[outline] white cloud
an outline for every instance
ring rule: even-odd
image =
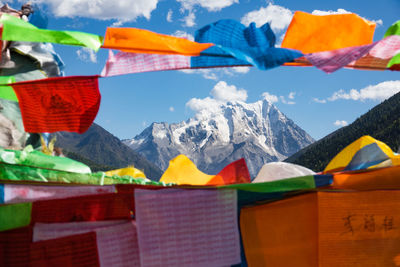
[[[178,30],[171,35],[173,36],[183,38],[185,38],[189,40],[194,41],[194,36],[184,31]]]
[[[314,10],[312,13],[314,15],[324,15],[341,14],[345,14],[354,13],[340,8],[336,10],[338,11],[329,10],[329,11]],[[383,21],[381,19],[377,20],[372,20],[365,18],[364,19],[374,22],[378,26],[379,26],[383,25]]]
[[[90,48],[82,47],[76,51],[78,58],[83,61],[88,62],[97,63],[97,56],[95,52],[91,49]]]
[[[287,101],[285,97],[284,96],[280,96],[280,99],[283,104],[293,105],[296,103],[293,101]]]
[[[327,102],[325,99],[323,99],[313,98],[313,101],[317,103],[322,103],[323,104]]]
[[[181,5],[180,12],[184,14],[186,10],[189,13],[181,20],[183,21],[185,26],[190,27],[192,27],[196,25],[195,20],[196,16],[195,13],[196,7],[200,6],[198,7],[204,8],[211,12],[214,12],[219,11],[224,8],[228,7],[236,3],[239,3],[239,0],[177,0]]]
[[[209,97],[207,97],[203,99],[195,98],[190,99],[186,104],[186,106],[190,108],[192,110],[197,113],[199,113],[203,111],[209,111],[213,113],[218,111],[220,107],[221,103],[221,102]]]
[[[232,85],[228,85],[225,81],[219,81],[214,87],[211,92],[211,95],[218,101],[226,102],[231,101],[246,101],[247,97],[247,91],[243,89],[237,89],[236,86]]]
[[[237,0],[177,0],[177,2],[181,3],[183,9],[188,10],[193,10],[194,7],[197,6],[203,7],[209,11],[219,11],[224,8],[240,2]]]
[[[314,15],[324,15],[341,14],[346,14],[353,13],[344,9],[339,8],[339,9],[336,10],[338,11],[328,10],[330,11],[315,10],[311,13]]]
[[[197,98],[193,98],[189,100],[185,105],[196,113],[200,113],[204,112],[206,113],[213,112],[211,113],[218,112],[221,106],[222,105],[230,101],[246,101],[247,97],[247,91],[243,89],[239,89],[233,85],[229,85],[224,81],[220,81],[213,88],[210,93],[212,97],[208,97],[201,99]]]
[[[251,69],[248,67],[233,67],[231,68],[222,68],[202,69],[193,69],[179,70],[182,72],[188,74],[198,74],[202,75],[205,79],[214,80],[216,81],[222,77],[226,76],[230,76],[230,77],[234,76],[238,74],[245,74]]]
[[[218,78],[215,72],[214,72],[210,69],[187,69],[185,70],[179,70],[182,72],[188,74],[198,74],[202,75],[205,79],[213,80],[217,80]]]
[[[258,27],[263,26],[266,22],[270,23],[271,28],[274,32],[278,32],[284,30],[290,23],[293,16],[293,12],[287,8],[269,3],[267,7],[263,7],[258,10],[252,11],[244,15],[241,20],[241,23],[248,25],[252,22],[255,22]]]
[[[380,83],[376,85],[370,85],[364,88],[359,90],[353,89],[347,92],[342,89],[338,91],[333,93],[327,100],[331,101],[335,101],[341,99],[359,101],[372,100],[381,101],[390,97],[400,91],[400,80],[395,81],[387,81]]]
[[[293,101],[296,93],[294,92],[290,92],[287,98],[291,100],[286,100],[286,97],[281,95],[281,96],[274,95],[269,93],[270,92],[264,92],[262,95],[264,99],[265,99],[272,103],[276,103],[280,101],[281,103],[290,105],[294,105],[296,103]]]
[[[167,14],[166,20],[169,22],[172,22],[172,18],[173,12],[170,8]]]
[[[169,106],[169,111],[172,112],[174,112],[174,107],[172,105],[170,108]]]
[[[195,16],[194,12],[189,12],[189,14],[181,20],[184,22],[184,26],[188,27],[192,27],[196,25],[195,20],[196,17]]]
[[[267,92],[264,92],[262,95],[264,99],[268,100],[269,102],[274,103],[278,102],[278,96],[271,94]]]
[[[348,125],[348,122],[344,120],[336,120],[334,123],[335,126],[343,127]]]
[[[115,19],[122,22],[133,21],[139,17],[144,17],[150,20],[151,13],[157,6],[159,0],[122,0],[116,1],[70,0],[67,1],[63,0],[36,0],[35,3],[47,4],[51,9],[52,13],[57,17],[83,17],[104,20]]]
[[[249,72],[250,71],[250,67],[246,67],[245,66],[241,67],[235,67],[229,68],[233,71],[237,73],[245,74]]]

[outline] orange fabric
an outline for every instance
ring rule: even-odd
[[[222,185],[242,183],[251,183],[251,178],[245,161],[243,158],[231,163],[225,167],[206,184],[208,185]]]
[[[386,191],[374,191],[333,193],[319,193],[318,203],[319,209],[319,266],[395,266],[395,259],[400,256],[400,191],[394,190]]]
[[[250,266],[394,266],[400,259],[400,190],[383,190],[381,191],[342,192],[320,192],[303,195],[263,205],[242,209],[240,223],[242,236],[246,257]]]
[[[317,220],[316,194],[309,194],[284,200],[268,204],[242,209],[240,219],[240,226],[246,258],[249,266],[257,266],[306,267],[317,266],[318,255],[317,244],[317,233],[316,229],[318,229]]]
[[[394,166],[390,167],[360,171],[346,172],[336,173],[334,174],[332,187],[342,189],[355,189],[359,190],[378,189],[400,189],[400,166]]]
[[[375,27],[375,23],[366,20],[355,14],[338,14],[322,16],[309,14],[304,12],[296,11],[292,20],[287,30],[281,46],[283,48],[289,48],[299,50],[305,54],[323,51],[339,49],[345,47],[358,46],[372,43]]]
[[[209,43],[198,43],[185,39],[156,33],[142,29],[130,28],[107,28],[103,48],[119,49],[126,52],[141,53],[171,54],[177,54],[191,56],[198,56],[204,50],[214,45]]]

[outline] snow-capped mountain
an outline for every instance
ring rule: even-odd
[[[132,139],[124,140],[124,143],[144,156],[163,170],[167,168],[170,160],[179,154],[186,154],[197,166],[202,171],[209,174],[216,174],[226,165],[240,158],[245,158],[252,178],[256,176],[263,164],[274,161],[280,161],[315,141],[309,135],[281,112],[272,104],[265,99],[254,103],[246,103],[238,101],[221,104],[217,109],[203,110],[187,121],[173,124],[163,123],[153,123],[140,134]]]

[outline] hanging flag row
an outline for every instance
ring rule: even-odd
[[[135,28],[107,28],[103,43],[103,37],[92,34],[74,31],[60,31],[41,29],[29,23],[8,14],[2,14],[0,21],[3,27],[2,40],[33,42],[49,42],[70,45],[84,46],[97,51],[100,47],[120,50],[122,54],[115,56],[111,54],[103,72],[103,76],[149,71],[194,68],[243,66],[255,66],[261,69],[268,69],[285,64],[299,66],[313,65],[327,72],[331,72],[346,66],[353,68],[370,69],[388,69],[397,70],[400,63],[399,46],[398,41],[393,38],[389,41],[379,44],[380,49],[393,50],[393,53],[386,53],[384,58],[379,57],[376,53],[368,53],[379,43],[372,43],[375,27],[375,23],[366,20],[355,14],[328,15],[322,16],[296,11],[284,36],[281,47],[275,47],[276,38],[268,23],[258,28],[252,23],[247,27],[234,20],[222,20],[208,25],[196,31],[194,41]],[[399,21],[388,29],[384,37],[400,34]],[[136,69],[125,72],[113,70],[123,68],[128,60],[131,65],[139,65]],[[357,63],[357,60],[369,57],[374,58]],[[384,60],[385,64],[376,62],[376,58]],[[165,55],[152,57],[140,54]],[[185,57],[174,57],[170,55],[177,55]]]
[[[2,40],[30,42],[50,42],[62,44],[84,46],[96,51],[101,47],[109,49],[109,57],[100,76],[61,77],[21,82],[15,82],[14,77],[2,77],[0,97],[14,101],[19,101],[25,132],[47,132],[66,131],[82,133],[88,129],[97,115],[101,98],[98,87],[98,78],[103,77],[150,71],[243,66],[255,66],[261,69],[268,69],[280,66],[314,66],[328,73],[333,72],[343,67],[359,69],[382,70],[400,70],[400,20],[389,28],[382,40],[372,43],[375,24],[353,14],[319,16],[297,11],[294,15],[280,47],[275,46],[276,38],[268,23],[258,28],[253,22],[247,27],[234,20],[221,20],[203,27],[196,32],[194,41],[135,28],[107,28],[104,38],[97,35],[72,31],[57,31],[38,28],[27,22],[7,14],[1,14],[0,21],[2,28]],[[111,49],[120,50],[116,55]]]

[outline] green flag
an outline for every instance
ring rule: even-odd
[[[387,65],[387,68],[389,68],[396,64],[400,64],[400,53],[398,54],[393,57],[392,58]]]
[[[15,83],[15,78],[12,76],[0,76],[0,98],[18,102],[18,99],[12,87],[10,86],[6,86],[5,84]]]
[[[226,188],[237,189],[245,191],[255,192],[262,193],[283,192],[290,191],[308,189],[313,189],[316,187],[315,183],[314,176],[308,176],[298,177],[269,182],[257,183],[250,183],[236,184],[220,186],[217,188]]]
[[[388,28],[384,36],[384,38],[392,35],[400,35],[400,20],[396,22],[393,25]]]
[[[54,30],[40,29],[33,25],[27,22],[10,15],[6,14],[2,14],[0,21],[3,25],[3,30],[2,39],[12,41],[41,42],[45,42],[62,44],[69,45],[84,46],[92,49],[96,51],[99,49],[102,44],[103,37],[97,35],[86,33],[74,31],[58,31]]]
[[[4,205],[0,206],[0,231],[2,231],[17,228],[26,226],[30,224],[31,220],[32,203],[20,203],[18,204],[12,204]]]

